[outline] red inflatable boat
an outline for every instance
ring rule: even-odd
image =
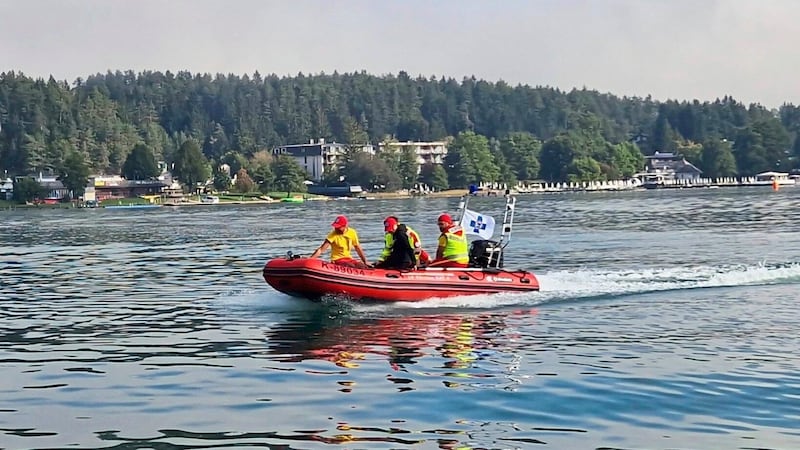
[[[320,259],[286,257],[271,260],[263,267],[263,276],[266,282],[275,289],[288,295],[316,300],[326,295],[344,295],[353,300],[378,301],[418,301],[435,298],[508,292],[515,293],[539,291],[538,279],[531,272],[494,268],[468,268],[464,269],[442,268],[431,268],[405,271],[381,269],[361,269],[334,264]]]
[[[420,301],[425,299],[483,294],[532,292],[539,290],[539,283],[534,274],[523,270],[503,269],[503,252],[510,238],[516,199],[505,191],[506,206],[499,241],[490,241],[494,227],[494,219],[489,216],[481,215],[467,209],[469,197],[465,197],[460,205],[461,225],[468,234],[475,234],[485,239],[472,240],[469,252],[470,268],[426,268],[415,270],[397,270],[347,267],[317,259],[297,257],[288,252],[286,257],[269,260],[263,269],[263,277],[268,284],[277,290],[290,295],[317,300],[326,295],[344,295],[353,300],[378,301]]]

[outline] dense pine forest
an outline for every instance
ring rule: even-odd
[[[110,72],[68,82],[33,78],[11,71],[0,74],[0,169],[11,175],[64,170],[64,166],[85,164],[92,173],[121,174],[136,146],[156,160],[175,162],[192,150],[185,145],[189,141],[199,149],[209,174],[222,161],[240,161],[236,169],[255,169],[252,164],[265,160],[263,152],[281,144],[301,143],[320,138],[352,145],[392,140],[413,141],[451,140],[444,175],[451,188],[478,181],[560,180],[600,180],[627,177],[643,168],[643,156],[658,151],[680,153],[701,169],[706,177],[745,176],[768,170],[800,169],[800,108],[789,103],[773,111],[757,104],[745,105],[728,96],[711,102],[689,101],[655,101],[650,98],[623,98],[586,89],[563,90],[464,78],[412,78],[405,74],[378,76],[362,73],[302,75],[292,77],[154,72]],[[433,168],[423,168],[422,177],[443,177]],[[378,169],[368,176],[380,178]],[[402,186],[413,180],[398,180]]]

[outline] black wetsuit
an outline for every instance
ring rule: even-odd
[[[400,224],[393,234],[393,243],[388,257],[382,262],[375,267],[398,269],[409,269],[415,267],[416,259],[414,250],[409,242],[406,225]]]

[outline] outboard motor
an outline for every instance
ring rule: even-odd
[[[471,242],[469,253],[469,266],[479,268],[503,268],[503,250],[499,242],[490,240],[476,240]]]

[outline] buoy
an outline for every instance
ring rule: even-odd
[[[778,191],[779,189],[779,184],[777,180],[778,179],[773,179],[772,183],[772,187],[773,191]]]

